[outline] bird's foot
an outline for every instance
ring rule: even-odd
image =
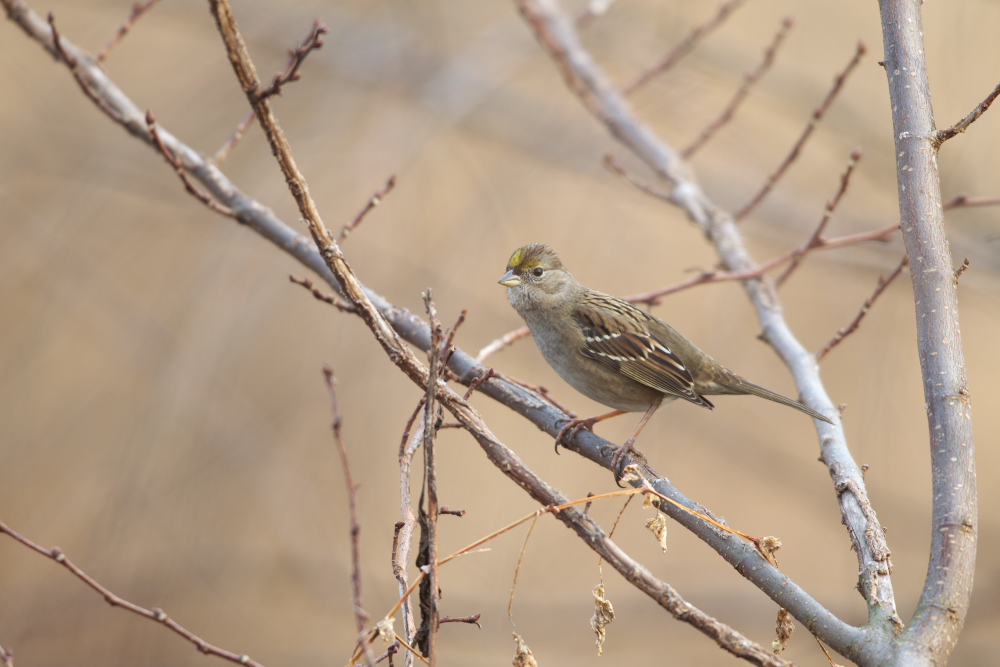
[[[627,454],[631,454],[632,458],[644,461],[645,459],[644,455],[633,447],[634,439],[630,438],[622,446],[608,446],[603,453],[605,453],[609,450],[614,450],[611,463],[611,469],[614,475],[616,484],[621,488],[625,488],[621,483],[624,470],[620,469],[623,457]]]
[[[566,420],[567,422],[560,430],[555,439],[555,450],[558,455],[560,445],[566,443],[571,438],[575,436],[580,429],[591,430],[594,424],[601,420],[600,416],[583,419],[576,418]]]

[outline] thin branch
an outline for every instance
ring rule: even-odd
[[[954,276],[956,283],[970,266],[971,262],[969,258],[965,258],[962,264],[959,268],[955,270]]]
[[[772,41],[765,51],[762,61],[755,69],[745,75],[743,82],[724,109],[720,116],[706,127],[695,141],[681,151],[681,155],[685,158],[689,158],[702,146],[722,127],[732,119],[736,111],[754,86],[772,66],[778,49],[794,24],[792,17],[786,17],[782,22]]]
[[[371,667],[375,664],[370,644],[368,643],[366,625],[370,617],[363,608],[361,585],[361,564],[359,542],[361,528],[357,511],[357,486],[354,481],[346,446],[343,439],[342,428],[342,416],[340,412],[333,369],[324,365],[323,374],[328,390],[332,416],[332,429],[343,469],[348,498],[352,571],[351,577],[352,589],[352,602],[358,633],[366,664]]]
[[[809,251],[822,246],[826,239],[822,236],[825,230],[841,200],[846,193],[849,186],[851,176],[862,155],[861,149],[855,149],[850,156],[848,164],[840,179],[840,185],[834,197],[827,202],[824,213],[811,238],[801,248],[801,252],[794,257],[789,265],[776,281],[779,286],[784,283],[800,264],[802,260]]]
[[[743,220],[765,198],[798,157],[802,149],[837,96],[849,76],[859,64],[867,49],[863,42],[859,42],[851,60],[845,68],[835,77],[834,82],[823,101],[814,111],[810,120],[788,154],[776,170],[770,174],[766,182],[754,197],[738,211],[733,216],[736,221]]]
[[[255,118],[255,112],[251,109],[243,120],[239,123],[225,143],[222,145],[210,159],[211,163],[217,166],[222,164],[241,139],[252,124]]]
[[[937,131],[933,142],[936,148],[945,142],[958,134],[963,133],[968,129],[968,127],[987,111],[1000,94],[1000,83],[999,83],[984,100],[978,105],[963,119],[949,128]]]
[[[897,278],[908,263],[908,258],[904,255],[898,266],[887,276],[880,276],[878,283],[874,291],[863,304],[860,310],[853,320],[845,327],[839,329],[833,338],[820,350],[816,354],[817,361],[821,361],[832,349],[838,345],[848,336],[856,331],[872,306],[885,289]]]
[[[530,330],[525,326],[509,332],[492,341],[481,349],[477,354],[475,358],[477,362],[482,363],[489,356],[508,347],[517,341],[530,335]]]
[[[113,607],[120,607],[137,615],[163,625],[192,644],[200,653],[216,656],[237,664],[255,667],[263,667],[260,663],[243,654],[238,654],[222,649],[207,642],[172,619],[161,608],[147,609],[119,596],[93,578],[71,561],[59,547],[47,549],[16,532],[0,519],[0,534],[5,534],[24,546],[59,563],[86,585],[99,594]]]
[[[290,282],[300,285],[306,289],[319,301],[326,303],[335,307],[343,312],[353,313],[357,310],[352,306],[344,302],[335,296],[324,292],[315,286],[311,279],[289,275]]]
[[[427,381],[423,418],[423,449],[425,460],[425,484],[427,503],[426,513],[421,516],[422,537],[421,542],[421,552],[426,561],[426,576],[421,585],[422,630],[427,631],[421,643],[419,631],[417,645],[424,649],[424,655],[432,667],[437,665],[437,638],[439,627],[439,597],[437,523],[439,512],[437,488],[435,447],[437,412],[437,388],[441,358],[442,332],[430,288],[422,294],[431,330],[431,346],[428,352]]]
[[[992,206],[1000,204],[1000,197],[972,197],[966,194],[959,194],[942,204],[943,210],[948,210],[956,208],[965,207]]]
[[[298,71],[308,55],[314,50],[320,49],[323,45],[322,35],[326,34],[330,31],[318,18],[314,23],[308,36],[295,48],[289,51],[289,60],[284,69],[273,77],[271,86],[257,92],[258,97],[263,99],[280,94],[283,86],[288,83],[298,81],[302,75]]]
[[[377,191],[368,201],[363,209],[357,213],[353,219],[344,225],[337,237],[338,242],[342,241],[364,220],[368,213],[381,203],[382,199],[395,187],[396,179],[395,174],[389,177],[383,188]]]
[[[157,4],[160,0],[148,0],[144,3],[140,3],[136,2],[133,6],[130,15],[122,25],[118,29],[114,36],[96,58],[97,62],[103,62],[114,48],[118,45],[125,36],[131,29],[136,21],[147,11]]]
[[[439,624],[450,623],[457,623],[474,624],[481,629],[482,627],[479,622],[482,613],[477,613],[464,617],[444,617],[439,620]]]
[[[193,182],[184,169],[180,158],[171,153],[170,149],[163,143],[158,132],[155,119],[151,111],[147,111],[146,121],[151,138],[163,157],[173,168],[184,186],[186,191],[212,210],[227,217],[234,217],[233,211],[215,201],[206,193],[200,190]]]
[[[659,61],[640,75],[630,83],[622,87],[621,93],[626,96],[630,95],[659,75],[670,69],[691,52],[699,42],[703,38],[724,23],[727,18],[747,0],[729,0],[720,6],[715,15],[704,23],[694,28],[678,45]]]

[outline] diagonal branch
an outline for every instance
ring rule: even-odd
[[[937,148],[946,141],[967,130],[969,126],[985,113],[1000,94],[1000,84],[998,84],[984,100],[974,108],[972,112],[959,122],[947,129],[937,131],[937,132],[932,142]]]

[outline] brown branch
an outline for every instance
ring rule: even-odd
[[[530,335],[530,330],[525,326],[509,332],[492,341],[481,349],[476,356],[476,361],[481,363],[492,354],[512,345],[515,342]]]
[[[118,45],[125,36],[131,29],[136,21],[147,11],[157,4],[160,0],[148,0],[144,3],[140,3],[136,2],[133,6],[130,15],[122,25],[118,29],[116,33],[96,58],[97,62],[103,62],[114,48]]]
[[[956,208],[1000,205],[1000,197],[972,197],[966,194],[959,194],[942,204],[943,210],[948,210]]]
[[[754,86],[772,66],[778,49],[794,24],[792,17],[786,17],[782,22],[772,41],[765,51],[762,61],[755,69],[745,75],[743,82],[724,109],[720,116],[706,127],[695,141],[681,151],[681,155],[685,158],[689,158],[721,128],[732,119],[736,111]]]
[[[184,186],[186,191],[215,212],[228,217],[234,217],[233,211],[215,201],[206,193],[200,190],[193,182],[184,169],[182,161],[170,151],[160,138],[155,119],[151,111],[147,111],[146,121],[152,141],[166,161],[172,166]]]
[[[815,250],[840,248],[870,241],[888,242],[899,229],[898,224],[879,229],[830,239],[821,238],[817,244],[808,248],[804,245],[785,252],[759,265],[755,268],[742,271],[711,271],[703,272],[693,278],[651,291],[625,297],[629,302],[657,305],[661,297],[702,284],[729,281],[743,281],[761,278],[768,272],[787,262],[800,258]]]
[[[387,180],[386,184],[371,197],[362,210],[357,213],[353,219],[344,225],[337,237],[338,242],[343,241],[356,227],[360,225],[370,211],[380,204],[383,198],[395,187],[396,179],[395,174]]]
[[[210,159],[211,163],[217,166],[222,164],[236,145],[240,141],[255,119],[255,112],[251,109],[243,120],[239,123],[225,143],[222,145]]]
[[[863,304],[860,310],[852,322],[845,327],[838,330],[834,337],[816,354],[816,360],[820,361],[835,347],[841,343],[845,338],[856,331],[872,306],[885,289],[899,276],[903,269],[908,263],[908,258],[904,255],[900,263],[888,277],[880,276],[877,286],[871,295]]]
[[[342,428],[342,416],[340,412],[335,380],[333,370],[328,366],[324,366],[323,373],[328,391],[332,416],[332,429],[344,473],[348,502],[350,524],[352,602],[358,633],[358,640],[361,644],[366,663],[370,667],[374,666],[374,657],[367,639],[366,625],[370,617],[363,608],[361,585],[361,566],[359,540],[361,528],[357,510],[357,486],[354,481],[346,446],[343,439]]]
[[[822,102],[814,111],[810,120],[788,154],[776,170],[769,177],[758,193],[733,216],[736,221],[742,220],[765,198],[798,157],[802,149],[842,88],[848,77],[859,64],[862,57],[866,52],[866,45],[860,41],[851,60],[845,68],[835,77],[833,85]]]
[[[630,95],[659,75],[671,68],[691,52],[701,39],[720,26],[746,0],[729,0],[721,5],[714,16],[704,23],[694,28],[678,45],[659,61],[621,89],[622,94],[626,96]]]
[[[826,240],[822,235],[825,230],[841,200],[847,191],[852,173],[861,157],[862,153],[860,149],[855,149],[850,156],[848,164],[840,179],[840,185],[832,200],[828,201],[823,215],[811,238],[800,248],[801,252],[794,257],[789,265],[781,275],[777,278],[776,283],[780,286],[795,270],[809,251],[821,247]]]
[[[59,547],[47,549],[16,532],[0,519],[0,534],[6,534],[24,546],[59,563],[87,586],[102,596],[109,605],[122,608],[139,616],[156,622],[166,627],[192,644],[200,653],[216,656],[240,665],[249,665],[253,667],[263,667],[260,663],[243,654],[237,654],[210,644],[172,619],[161,608],[147,609],[119,596],[93,578],[71,561]]]
[[[944,130],[938,130],[932,142],[935,148],[939,148],[944,142],[960,133],[964,133],[972,123],[985,113],[1000,94],[1000,82],[991,92],[991,93],[964,118],[953,126]]]
[[[480,612],[466,617],[444,617],[440,619],[439,623],[443,624],[446,623],[459,623],[474,624],[481,629],[482,627],[479,622],[481,616]]]
[[[351,305],[344,302],[335,296],[324,292],[317,288],[309,278],[305,278],[289,275],[290,282],[300,285],[309,291],[318,300],[333,306],[344,312],[353,313],[357,310]]]
[[[289,60],[284,69],[273,77],[271,86],[257,92],[258,97],[263,99],[280,94],[283,86],[288,83],[298,81],[302,75],[298,71],[308,55],[314,50],[320,49],[323,45],[322,35],[326,34],[330,31],[318,18],[314,23],[308,36],[295,48],[289,51]]]
[[[439,512],[436,477],[435,441],[437,430],[435,423],[437,419],[437,388],[441,358],[442,332],[430,289],[422,294],[431,330],[431,345],[428,352],[427,381],[423,418],[423,446],[425,461],[425,485],[427,504],[426,514],[421,507],[421,555],[425,562],[427,576],[421,583],[421,608],[424,613],[421,628],[417,634],[416,645],[421,648],[431,667],[435,667],[437,663],[437,636],[439,628],[439,598],[437,524]],[[422,565],[418,559],[417,566]]]
[[[957,284],[957,282],[963,274],[967,271],[971,264],[970,258],[965,258],[962,264],[959,268],[955,270],[954,275],[955,280]]]

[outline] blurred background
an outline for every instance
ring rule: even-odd
[[[60,545],[75,562],[122,597],[166,612],[210,642],[273,666],[346,664],[355,634],[350,602],[347,508],[320,365],[335,367],[360,503],[365,607],[378,619],[398,598],[389,563],[393,525],[399,517],[397,451],[402,430],[421,393],[389,363],[359,319],[323,305],[287,279],[305,269],[245,228],[212,213],[188,195],[164,160],[98,112],[61,67],[9,21],[0,26],[0,313],[0,518],[44,546]],[[363,282],[396,304],[422,312],[421,291],[431,287],[444,322],[470,311],[456,342],[471,353],[521,323],[496,283],[513,248],[534,240],[552,244],[582,283],[625,295],[668,285],[714,265],[715,253],[678,211],[630,187],[600,165],[608,151],[651,182],[569,93],[510,2],[303,1],[287,3],[241,0],[234,7],[259,71],[268,79],[318,16],[331,32],[274,106],[328,226],[339,228],[395,173],[398,186],[345,243],[345,254]],[[787,15],[797,21],[773,67],[732,122],[691,161],[710,196],[734,211],[753,195],[785,155],[861,39],[870,50],[789,174],[743,226],[751,252],[761,261],[801,243],[813,231],[854,147],[865,152],[828,235],[877,229],[897,221],[894,161],[877,4],[869,0],[828,3],[751,0],[678,66],[631,97],[637,114],[674,146],[688,145],[721,110]],[[857,567],[808,418],[764,401],[722,397],[713,413],[676,403],[654,417],[639,443],[654,465],[684,491],[745,532],[782,538],[781,568],[843,619],[861,624],[866,609],[855,587]],[[908,274],[879,300],[859,330],[826,358],[822,374],[834,403],[844,403],[846,432],[893,551],[893,583],[904,622],[914,609],[927,567],[930,495],[927,437]],[[0,644],[14,649],[18,665],[203,663],[189,643],[107,603],[53,563],[4,538],[0,542]],[[981,539],[974,602],[952,665],[981,665],[993,659],[1000,607],[998,451],[1000,385],[997,207],[948,212],[955,263],[972,258],[961,288],[963,335],[976,416]],[[106,71],[134,101],[190,146],[212,155],[247,112],[205,2],[168,0],[143,17],[106,63]],[[527,548],[514,603],[514,622],[542,665],[599,665],[589,624],[598,559],[558,522],[541,520]],[[673,526],[666,555],[642,526],[648,514],[634,504],[619,524],[615,539],[695,605],[765,645],[772,639],[776,606],[695,538]],[[941,127],[962,119],[996,85],[1000,71],[1000,4],[985,0],[925,5],[925,30],[936,116]],[[452,624],[441,631],[442,664],[507,665],[513,650],[505,608],[524,531],[519,529],[442,571],[443,615],[482,614],[482,628]],[[807,348],[820,349],[848,321],[902,254],[899,240],[813,254],[781,291],[788,321]],[[795,396],[789,374],[758,335],[754,313],[738,285],[724,282],[672,295],[655,311],[726,365],[766,387]],[[469,513],[441,519],[441,553],[448,553],[535,509],[461,432],[444,431],[439,444],[441,502]],[[616,82],[629,82],[714,13],[716,4],[622,0],[586,30],[583,41]],[[692,629],[671,619],[606,566],[603,574],[618,617],[608,630],[604,661],[714,666],[737,663]],[[569,498],[614,489],[611,475],[570,453],[554,456],[551,438],[482,396],[473,400],[500,438]],[[944,194],[1000,195],[1000,111],[991,111],[940,152]],[[240,188],[304,231],[279,171],[255,125],[222,167]],[[62,35],[91,52],[99,51],[131,11],[126,0],[50,0],[35,11],[53,11]],[[503,372],[550,387],[557,399],[584,416],[602,409],[562,384],[527,339],[490,359]],[[785,655],[805,666],[827,663],[801,628]],[[620,443],[635,425],[626,418],[598,426],[598,433]],[[621,507],[616,501],[591,511],[609,529]]]

